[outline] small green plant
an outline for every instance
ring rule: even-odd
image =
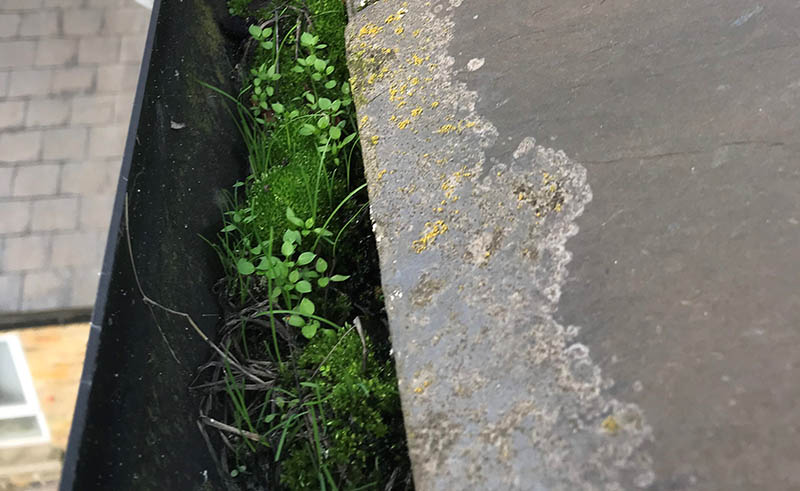
[[[255,121],[261,124],[266,124],[265,112],[272,110],[276,114],[282,113],[284,109],[282,104],[278,102],[269,103],[269,99],[273,97],[275,93],[275,85],[282,75],[277,72],[276,64],[274,60],[271,64],[264,62],[257,67],[250,69],[253,76],[253,93],[251,98],[252,110],[255,117]],[[272,50],[274,47],[274,43],[271,39],[272,33],[272,28],[262,28],[253,24],[249,29],[250,34],[263,50]]]
[[[304,246],[303,240],[310,238],[329,238],[334,234],[323,227],[315,227],[313,218],[303,219],[297,217],[291,208],[286,208],[286,218],[291,225],[283,234],[278,254],[273,256],[271,239],[257,245],[249,250],[249,255],[237,258],[236,265],[237,273],[243,276],[258,275],[266,278],[268,286],[267,291],[267,298],[274,302],[279,302],[286,308],[280,312],[288,313],[287,321],[289,325],[300,328],[303,335],[309,339],[315,335],[320,326],[320,318],[315,316],[316,306],[310,298],[315,290],[327,287],[332,282],[343,282],[350,276],[340,274],[328,275],[329,266],[327,261],[312,250]]]

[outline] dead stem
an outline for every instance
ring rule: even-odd
[[[261,442],[263,437],[255,433],[238,429],[234,427],[218,421],[205,415],[200,415],[200,421],[207,425],[226,432],[257,442]]]

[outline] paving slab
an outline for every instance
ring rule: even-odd
[[[464,2],[457,0],[424,3],[381,0],[353,16],[348,31],[348,50],[396,362],[417,489],[718,489],[799,489],[800,341],[800,164],[800,63],[800,7],[788,0],[760,4],[741,0],[680,3],[650,0]]]

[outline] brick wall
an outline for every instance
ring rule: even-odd
[[[0,313],[86,307],[93,303],[139,68],[150,13],[132,0],[0,0]]]

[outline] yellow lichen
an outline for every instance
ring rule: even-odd
[[[440,103],[437,101],[435,101],[431,103],[431,108],[434,109],[438,107]]]
[[[417,117],[422,114],[423,110],[421,107],[417,107],[411,111],[411,116],[413,117]]]
[[[411,84],[413,85],[417,85],[419,83],[419,79],[418,77],[414,77],[410,79]]]
[[[380,181],[384,176],[387,172],[387,169],[383,169],[377,173],[377,181]]]
[[[440,127],[436,132],[437,133],[445,135],[453,131],[457,130],[456,126],[455,126],[451,124],[445,124]]]
[[[370,139],[372,145],[377,145],[379,141],[380,137],[377,135],[373,135]]]
[[[447,232],[448,227],[442,220],[438,220],[435,222],[427,222],[425,225],[425,230],[419,239],[413,241],[412,245],[416,253],[420,253],[427,249],[435,240],[439,236]]]
[[[383,26],[378,26],[372,23],[368,23],[359,30],[358,37],[371,36],[375,36],[383,30]]]
[[[404,31],[404,27],[402,26],[400,26],[395,29],[395,33],[398,35],[402,35]]]
[[[605,418],[601,424],[601,426],[604,430],[613,435],[617,433],[620,427],[613,415],[609,415],[609,416]]]
[[[389,15],[385,20],[386,25],[387,24],[401,20],[407,12],[405,8],[401,8],[394,14]]]
[[[413,31],[412,34],[414,37],[418,37],[420,35],[421,31],[421,29],[417,29]]]
[[[361,119],[360,124],[361,126],[365,125],[368,121],[368,115],[364,115]]]
[[[400,129],[405,129],[408,125],[410,123],[410,119],[405,119],[397,124],[397,127]]]

